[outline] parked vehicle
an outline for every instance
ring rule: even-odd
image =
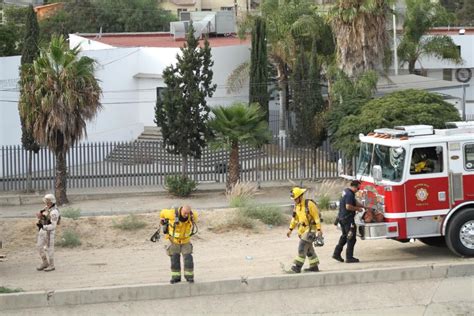
[[[366,223],[359,219],[357,223],[363,239],[372,239],[389,238],[405,242],[413,237],[427,244],[436,245],[445,242],[451,251],[458,255],[470,257],[474,256],[474,122],[453,122],[446,125],[453,128],[439,129],[426,125],[399,126],[392,129],[378,129],[367,135],[360,135],[361,147],[355,176],[362,182],[359,198],[366,208],[380,211],[384,215],[382,223]]]

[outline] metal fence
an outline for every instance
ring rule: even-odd
[[[182,161],[180,156],[168,153],[161,142],[135,141],[131,142],[110,142],[78,144],[67,153],[68,179],[67,188],[77,188],[156,185],[163,184],[166,176],[180,173]],[[258,149],[245,146],[240,147],[240,167],[242,181],[272,181],[276,180],[332,178],[337,177],[337,164],[338,154],[332,151],[328,144],[316,149],[289,146],[284,139],[275,138],[273,142]],[[27,188],[30,153],[21,146],[1,146],[0,151],[1,168],[0,181],[0,190],[4,191],[23,190]],[[225,182],[227,178],[229,151],[217,151],[206,148],[203,152],[201,159],[188,159],[188,176],[199,182]],[[31,154],[31,185],[34,190],[47,190],[54,187],[55,165],[55,157],[48,149],[43,148],[36,154]]]

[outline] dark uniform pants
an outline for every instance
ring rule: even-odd
[[[344,222],[340,222],[342,234],[336,247],[334,253],[335,256],[340,256],[343,250],[344,244],[345,246],[347,242],[346,254],[346,258],[353,258],[354,247],[356,242],[356,224],[352,221]]]
[[[294,265],[299,269],[297,270],[301,270],[301,268],[304,264],[306,256],[309,260],[309,264],[310,268],[313,268],[319,264],[319,260],[315,252],[312,242],[310,242],[300,239],[298,246],[298,255],[295,259],[294,261]]]
[[[184,275],[186,280],[194,280],[194,266],[192,253],[193,247],[191,243],[181,244],[176,244],[171,242],[167,247],[167,253],[170,257],[171,263],[171,274],[173,280],[181,280],[181,255],[183,256],[184,264]]]

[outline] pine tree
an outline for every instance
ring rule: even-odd
[[[293,144],[298,145],[305,145],[310,141],[308,133],[311,127],[311,116],[307,116],[309,115],[312,100],[308,96],[309,91],[308,76],[309,78],[308,69],[308,61],[303,46],[299,46],[292,77],[291,84],[292,101],[290,109],[294,114],[295,119],[291,125],[290,130],[290,136]]]
[[[211,49],[206,38],[204,42],[204,47],[199,47],[199,42],[194,36],[194,28],[191,23],[186,38],[186,43],[177,56],[177,64],[166,67],[163,73],[163,78],[167,87],[164,91],[162,96],[157,96],[155,111],[155,122],[161,129],[164,141],[164,145],[168,152],[182,156],[182,174],[184,178],[187,173],[187,165],[188,157],[200,158],[203,149],[206,145],[211,132],[207,124],[209,118],[210,108],[207,104],[206,97],[212,97],[217,85],[212,84],[213,73],[212,69]]]
[[[309,96],[311,100],[310,106],[308,110],[311,121],[310,129],[311,133],[310,140],[307,144],[315,147],[320,146],[325,139],[327,134],[326,131],[325,120],[326,108],[322,94],[320,82],[321,78],[321,69],[318,54],[317,44],[318,40],[314,36],[312,43],[311,56],[310,56],[308,85],[309,89]]]
[[[22,51],[20,71],[20,81],[24,82],[29,79],[27,77],[28,75],[25,66],[33,63],[33,61],[39,56],[39,27],[36,15],[32,5],[29,5],[26,23],[24,43]],[[22,137],[21,139],[23,147],[29,152],[28,159],[27,184],[27,190],[32,191],[32,159],[33,153],[37,154],[40,148],[34,139],[32,131],[26,127],[25,118],[20,116],[21,127],[22,131]],[[24,93],[23,89],[21,89],[20,94]],[[19,87],[23,87],[22,83]]]
[[[267,48],[266,35],[266,25],[264,19],[260,17],[256,17],[252,32],[252,38],[250,74],[249,91],[249,104],[258,103],[264,112],[267,122],[269,118],[269,111],[268,104],[269,100],[268,91]]]

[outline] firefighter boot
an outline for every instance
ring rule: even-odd
[[[44,255],[42,258],[41,256],[42,262],[42,264],[36,268],[38,270],[36,271],[41,271],[48,267],[49,265],[47,258]]]
[[[181,278],[178,278],[172,277],[170,281],[170,284],[173,284],[181,282]]]
[[[49,262],[49,266],[44,269],[45,273],[46,272],[54,271],[55,269],[54,263],[54,259],[50,259]]]
[[[318,265],[315,265],[315,266],[304,269],[305,272],[319,272],[319,270]]]
[[[295,273],[301,273],[301,267],[294,265],[291,267],[291,271],[293,271]]]

